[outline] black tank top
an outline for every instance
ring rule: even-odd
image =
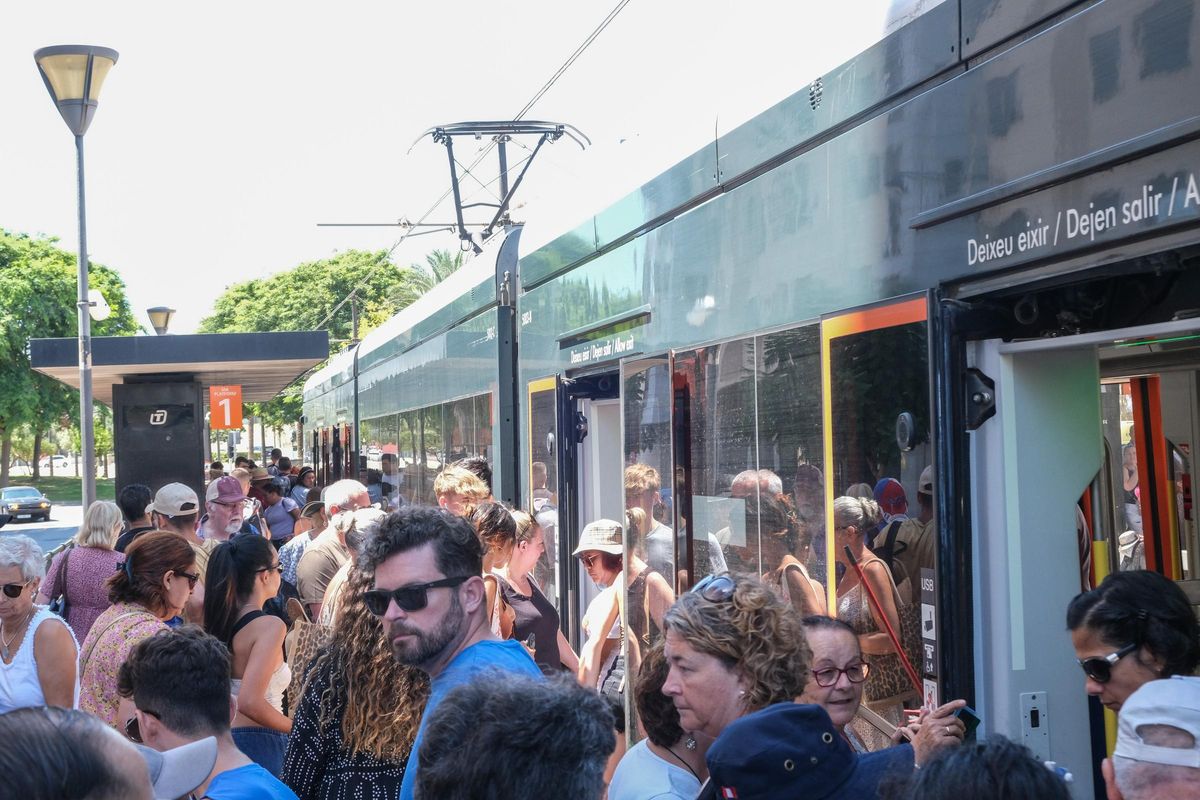
[[[499,580],[504,600],[516,611],[512,638],[524,642],[532,633],[535,637],[534,650],[534,660],[544,672],[551,673],[563,669],[558,643],[559,617],[554,607],[531,579],[532,594],[528,596],[521,594],[506,579]]]

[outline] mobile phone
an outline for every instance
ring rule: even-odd
[[[975,731],[980,724],[980,720],[975,711],[970,706],[965,706],[955,711],[955,716],[963,722],[965,727],[965,733],[964,738],[972,737]]]

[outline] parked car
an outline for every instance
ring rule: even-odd
[[[42,459],[39,463],[40,469],[49,469],[52,461],[54,470],[66,470],[71,468],[71,460],[64,455],[53,455]]]
[[[13,486],[0,489],[0,515],[7,515],[14,519],[36,519],[49,520],[52,506],[50,501],[36,487],[26,486]]]

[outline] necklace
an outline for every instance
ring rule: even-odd
[[[17,639],[19,634],[23,634],[37,609],[31,609],[31,611],[14,634],[10,638],[4,639],[0,633],[0,654],[4,661],[8,661],[10,657],[10,647]],[[0,630],[4,627],[2,622],[0,622]]]
[[[703,782],[698,774],[689,763],[674,751],[672,747],[667,747],[666,750],[676,759],[699,781]]]

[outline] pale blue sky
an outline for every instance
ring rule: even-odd
[[[86,138],[89,252],[122,273],[139,320],[145,307],[170,304],[179,310],[172,332],[191,333],[225,285],[351,248],[389,248],[401,235],[395,228],[317,228],[317,222],[416,219],[449,186],[444,150],[427,139],[405,154],[413,140],[435,123],[514,116],[618,0],[426,3],[302,2],[90,2],[12,3],[0,33],[0,228],[58,236],[68,250],[77,246],[73,142],[37,75],[31,53],[49,44],[82,43],[115,47],[121,54],[103,89],[99,112]],[[544,150],[526,179],[515,216],[536,225],[540,233],[564,229],[630,190],[728,129],[783,98],[879,39],[889,24],[942,0],[852,0],[836,4],[761,0],[633,0],[527,117],[573,123],[592,138],[595,146],[583,153],[565,140]],[[395,252],[398,262],[418,260],[432,247],[456,247],[454,237],[426,236],[407,241]],[[449,202],[435,218],[451,218]]]

